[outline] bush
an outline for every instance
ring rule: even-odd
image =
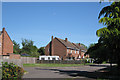
[[[9,79],[17,79],[15,80],[20,79],[21,79],[24,73],[24,72],[23,68],[19,67],[20,66],[15,65],[12,63],[9,64],[6,62],[2,64],[2,79],[6,79],[4,80]]]

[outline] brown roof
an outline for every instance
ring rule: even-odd
[[[0,31],[0,36],[2,33],[2,31]]]
[[[73,43],[76,47],[80,49],[84,52],[85,52],[88,50],[82,45],[79,46],[79,44]]]
[[[68,41],[63,40],[63,39],[58,38],[54,37],[61,42],[64,46],[70,49],[80,50],[78,49],[80,48],[78,48],[70,42]]]

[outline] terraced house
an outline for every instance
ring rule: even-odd
[[[87,49],[82,46],[82,44],[81,46],[79,42],[79,44],[73,43],[72,43],[69,41],[68,40],[66,37],[65,40],[58,38],[57,37],[53,38],[53,35],[51,39],[51,40],[45,48],[45,53],[47,57],[48,55],[51,56],[59,56],[62,60],[71,59],[77,60],[78,58],[78,60],[85,57],[84,54],[86,53]]]

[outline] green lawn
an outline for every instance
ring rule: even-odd
[[[84,64],[23,64],[24,67],[72,67],[84,65]],[[89,65],[93,63],[86,63],[85,65]]]

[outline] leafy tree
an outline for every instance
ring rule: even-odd
[[[87,49],[87,46],[85,44],[81,43],[79,43],[83,46],[85,46],[83,47]]]
[[[88,49],[93,46],[95,46],[96,43],[91,43],[88,48]]]
[[[41,55],[45,55],[45,49],[46,48],[42,47],[38,49],[38,51],[40,54]]]
[[[112,64],[113,60],[118,64],[118,67],[120,67],[120,58],[119,60],[120,55],[119,51],[120,47],[120,2],[113,2],[110,6],[104,7],[101,11],[98,18],[99,18],[101,19],[99,21],[99,22],[107,26],[107,27],[102,28],[97,31],[97,34],[99,38],[100,36],[99,43],[102,43],[105,47],[106,48],[109,50],[109,54],[107,53],[108,55],[106,56],[109,56],[109,60]],[[103,18],[100,18],[102,15],[104,15],[104,16]]]
[[[87,53],[91,53],[94,56],[103,61],[104,60],[105,62],[105,60],[110,62],[111,64],[113,61],[114,60],[118,65],[119,68],[120,66],[120,58],[119,60],[120,55],[119,51],[120,47],[120,2],[114,2],[109,6],[107,6],[102,9],[99,15],[98,19],[100,19],[99,22],[100,23],[101,23],[107,27],[104,27],[98,30],[97,31],[96,33],[98,37],[100,37],[97,44],[94,46],[90,48],[89,49]],[[102,19],[101,16],[104,16]]]
[[[20,53],[21,49],[20,51],[20,46],[14,39],[13,42],[13,53],[17,54],[21,54]]]
[[[22,42],[22,47],[23,45],[22,49],[22,53],[26,53],[30,55],[30,56],[34,56],[35,57],[39,56],[38,50],[36,46],[35,46],[33,41],[31,40],[23,39]]]

